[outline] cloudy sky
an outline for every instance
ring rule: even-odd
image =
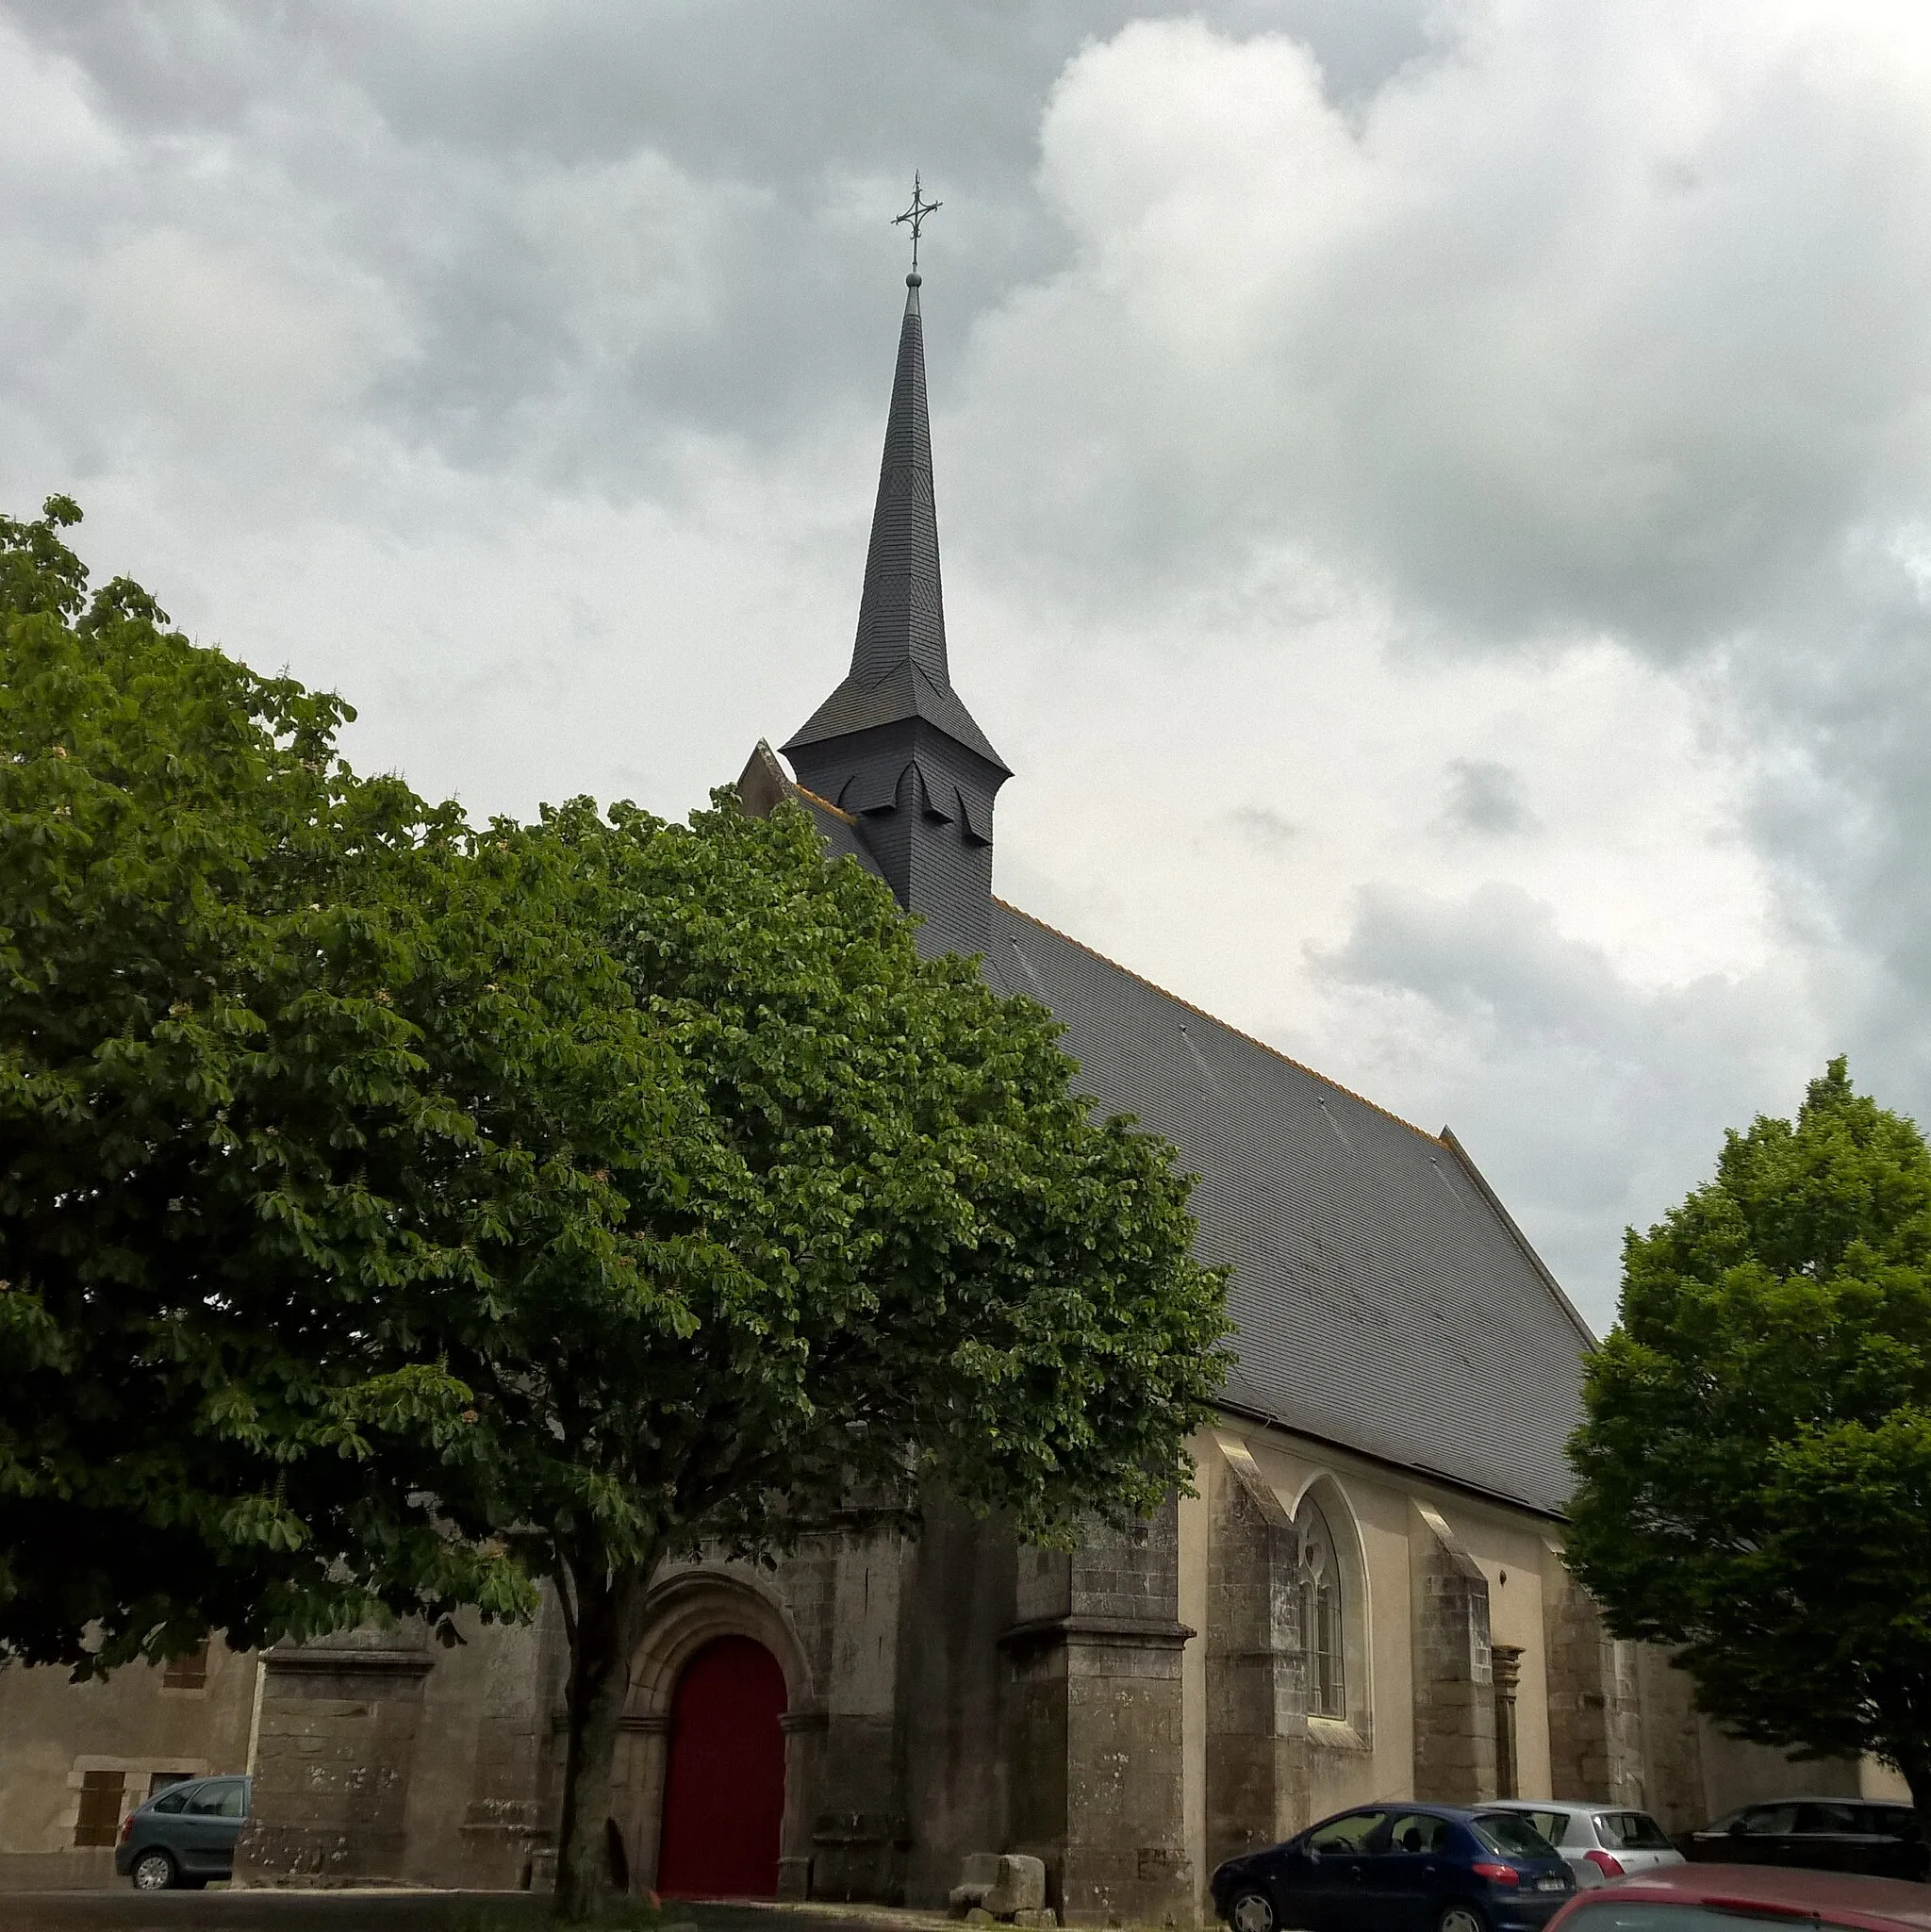
[[[360,709],[351,753],[486,814],[586,791],[680,814],[811,712],[849,653],[904,269],[900,208],[916,164],[945,206],[927,231],[925,306],[955,680],[1016,774],[999,810],[1003,894],[1429,1129],[1450,1122],[1595,1322],[1612,1317],[1620,1240],[1708,1172],[1724,1126],[1790,1107],[1831,1051],[1890,1103],[1931,1107],[1931,13],[1846,0],[0,0],[0,507],[74,492],[96,570],[139,576],[197,637],[342,692]]]

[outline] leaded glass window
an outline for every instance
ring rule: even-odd
[[[1309,1500],[1299,1513],[1301,1558],[1300,1586],[1303,1642],[1308,1670],[1308,1709],[1314,1716],[1342,1719],[1346,1717],[1341,1573],[1330,1531],[1318,1507]]]

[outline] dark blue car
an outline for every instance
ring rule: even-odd
[[[1575,1878],[1561,1858],[1517,1812],[1393,1802],[1358,1808],[1323,1821],[1285,1843],[1227,1861],[1213,1875],[1214,1909],[1234,1932],[1539,1932],[1576,1891]]]

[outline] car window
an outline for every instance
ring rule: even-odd
[[[1397,1855],[1436,1854],[1447,1851],[1451,1846],[1451,1827],[1447,1820],[1425,1814],[1402,1814],[1395,1817],[1389,1835],[1388,1845],[1391,1852]]]
[[[167,1791],[154,1801],[150,1808],[157,1812],[170,1814],[181,1812],[186,1807],[189,1799],[197,1788],[193,1786],[181,1787],[177,1786]]]
[[[1872,1807],[1873,1830],[1915,1841],[1921,1836],[1915,1811],[1909,1808],[1899,1806]]]
[[[185,1808],[190,1815],[216,1816],[225,1818],[241,1818],[244,1814],[244,1787],[240,1779],[218,1779],[209,1781],[195,1788]]]
[[[1620,1810],[1596,1814],[1594,1823],[1601,1843],[1609,1849],[1646,1850],[1672,1850],[1671,1840],[1648,1814],[1633,1810]]]
[[[1793,1805],[1754,1807],[1745,1812],[1739,1828],[1747,1836],[1787,1835],[1794,1831],[1797,1808]]]
[[[1321,1852],[1354,1852],[1361,1849],[1365,1840],[1388,1820],[1389,1814],[1384,1808],[1345,1814],[1325,1825],[1312,1833],[1308,1841],[1310,1849]]]
[[[1533,1825],[1526,1816],[1510,1812],[1488,1811],[1477,1814],[1471,1825],[1484,1847],[1505,1857],[1544,1858],[1554,1856],[1554,1847]]]
[[[1861,1834],[1866,1828],[1855,1807],[1845,1804],[1812,1804],[1798,1807],[1796,1829],[1799,1834],[1811,1835]]]
[[[1561,1845],[1572,1823],[1571,1813],[1556,1809],[1533,1809],[1515,1814],[1525,1818],[1534,1830],[1552,1846]]]

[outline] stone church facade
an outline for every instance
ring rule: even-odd
[[[1051,1904],[1067,1923],[1194,1924],[1216,1862],[1369,1798],[1579,1797],[1646,1806],[1675,1829],[1748,1797],[1872,1781],[1857,1765],[1797,1767],[1716,1736],[1689,1714],[1684,1680],[1659,1657],[1612,1641],[1560,1560],[1565,1462],[1588,1331],[1456,1138],[1420,1131],[1129,972],[994,896],[993,804],[1010,772],[951,685],[944,624],[916,276],[903,322],[852,669],[779,757],[760,745],[739,783],[744,809],[810,811],[832,851],[873,870],[922,921],[921,945],[980,955],[995,987],[1042,999],[1061,1021],[1085,1093],[1173,1139],[1192,1172],[1203,1257],[1231,1265],[1237,1359],[1214,1424],[1192,1443],[1195,1489],[1129,1533],[1097,1535],[1072,1554],[1039,1551],[934,1494],[896,1533],[824,1539],[771,1570],[718,1561],[667,1566],[632,1676],[610,1831],[613,1860],[635,1888],[938,1905],[971,1852],[1026,1852],[1046,1861]],[[256,1803],[237,1872],[243,1883],[388,1881],[511,1889],[547,1882],[559,1797],[563,1646],[553,1606],[529,1628],[478,1628],[453,1653],[408,1627],[125,1673],[79,1688],[52,1672],[0,1669],[0,1887],[104,1881],[121,1818],[170,1777],[249,1770]]]

